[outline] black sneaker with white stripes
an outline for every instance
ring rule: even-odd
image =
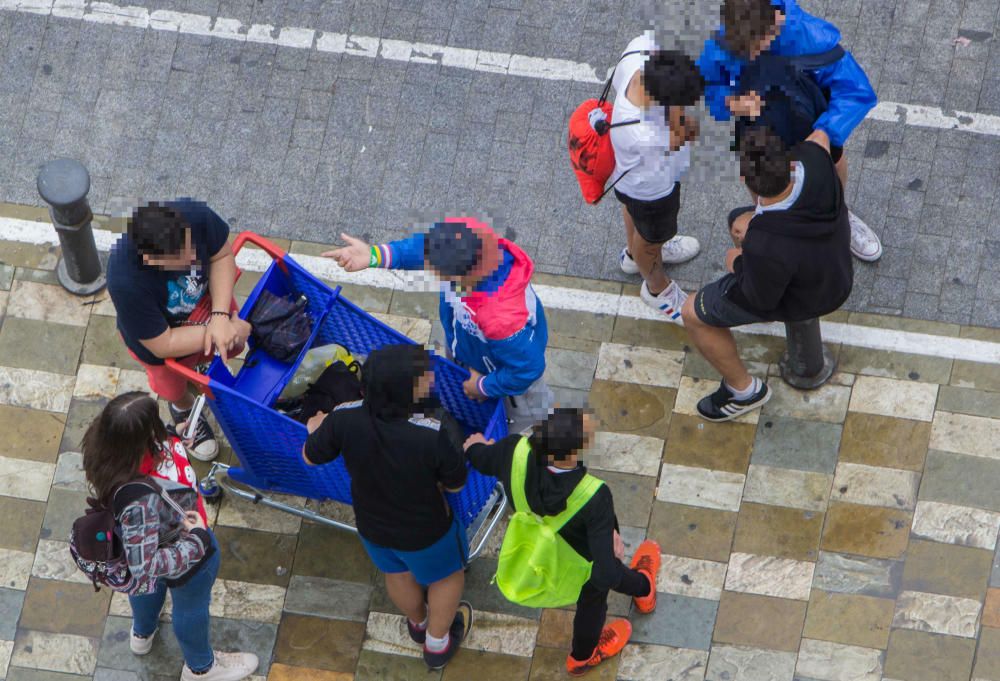
[[[742,400],[737,399],[724,382],[720,382],[720,386],[717,391],[701,399],[697,405],[698,414],[704,419],[715,422],[721,422],[734,419],[745,413],[763,406],[771,398],[771,392],[765,382],[761,381],[761,388],[749,398]]]
[[[205,411],[202,411],[197,424],[195,434],[191,446],[186,448],[190,456],[202,461],[213,461],[218,454],[218,444],[213,430],[207,421]],[[177,426],[187,421],[191,414],[191,410],[179,410],[170,402],[169,409],[173,422]]]

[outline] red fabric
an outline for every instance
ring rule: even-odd
[[[595,204],[600,200],[607,182],[615,168],[615,157],[610,134],[598,134],[591,123],[591,112],[600,106],[597,99],[589,99],[580,105],[571,116],[569,124],[568,143],[571,164],[578,180],[584,199],[591,204]],[[600,108],[604,113],[609,124],[612,116],[612,104],[606,101]]]
[[[486,339],[491,340],[500,340],[510,337],[525,327],[529,316],[535,309],[529,310],[526,301],[526,290],[529,286],[534,267],[533,263],[529,256],[515,244],[506,239],[498,238],[499,247],[513,256],[514,262],[507,277],[498,290],[489,292],[477,291],[461,294],[461,301],[469,310]]]
[[[146,372],[150,389],[161,398],[173,403],[180,401],[186,393],[187,387],[187,379],[181,375],[173,372],[166,364],[156,365],[145,364],[129,349],[129,354],[142,365]],[[189,368],[193,369],[196,365],[210,361],[214,355],[204,355],[197,353],[186,357],[176,358],[177,362]]]
[[[181,440],[170,435],[168,441],[162,444],[166,450],[165,458],[158,467],[154,467],[154,460],[150,453],[145,454],[139,469],[141,474],[157,478],[165,479],[185,485],[197,491],[197,475],[190,463],[185,449]],[[202,497],[198,493],[198,511],[207,526],[208,518]]]

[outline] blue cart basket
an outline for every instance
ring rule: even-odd
[[[362,356],[383,345],[415,342],[371,316],[343,297],[340,287],[332,289],[303,268],[275,244],[251,232],[242,232],[232,243],[235,254],[249,241],[272,257],[272,262],[239,312],[241,318],[247,318],[263,290],[279,296],[304,295],[313,325],[310,340],[293,362],[281,362],[249,342],[249,354],[239,372],[234,375],[218,356],[202,374],[169,359],[166,365],[199,387],[239,461],[239,466],[215,463],[198,485],[208,498],[222,491],[317,522],[356,532],[355,526],[269,498],[268,492],[351,504],[350,479],[342,457],[321,466],[308,466],[300,454],[308,434],[305,426],[272,407],[311,347],[337,343]],[[475,402],[465,396],[462,385],[470,373],[452,362],[432,353],[436,393],[445,407],[469,433],[482,431],[487,438],[498,439],[507,434],[507,422],[502,401]],[[446,497],[469,537],[470,559],[479,555],[508,504],[502,486],[496,479],[482,475],[470,467],[464,490]],[[190,317],[196,320],[208,317],[210,301],[206,297]]]

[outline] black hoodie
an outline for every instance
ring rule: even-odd
[[[451,511],[438,485],[456,490],[464,485],[467,471],[462,450],[463,434],[457,422],[443,410],[436,413],[439,419],[424,418],[425,405],[413,403],[414,380],[429,367],[427,352],[417,345],[394,345],[373,351],[362,369],[365,400],[338,405],[307,440],[304,448],[307,459],[314,464],[326,463],[342,455],[351,478],[351,490],[359,535],[379,546],[402,551],[413,551],[427,548],[445,535],[452,523]]]
[[[827,314],[839,308],[849,296],[853,282],[853,268],[850,250],[850,226],[842,188],[830,155],[822,146],[806,141],[793,150],[793,158],[803,165],[805,176],[801,193],[789,209],[764,212],[752,218],[743,243],[742,255],[734,261],[735,283],[729,288],[727,296],[732,303],[762,318],[783,321],[800,321]]]
[[[616,589],[629,569],[614,556],[613,532],[618,528],[611,491],[605,483],[588,502],[558,533],[584,558],[593,562],[591,582],[599,591]],[[538,457],[533,453],[530,458],[525,483],[525,497],[532,511],[540,515],[555,515],[565,509],[566,501],[586,472],[586,468],[582,466],[566,473],[554,473],[549,470],[544,457]],[[482,473],[500,479],[510,499],[511,472],[514,450],[522,436],[511,435],[492,445],[477,444],[470,447],[466,453],[472,466]]]

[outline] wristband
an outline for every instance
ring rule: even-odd
[[[378,246],[371,246],[369,267],[374,268],[378,267],[381,263],[381,255]]]
[[[212,311],[210,316],[214,316],[221,315],[228,317],[226,318],[231,318],[231,314],[230,312],[218,311]]]

